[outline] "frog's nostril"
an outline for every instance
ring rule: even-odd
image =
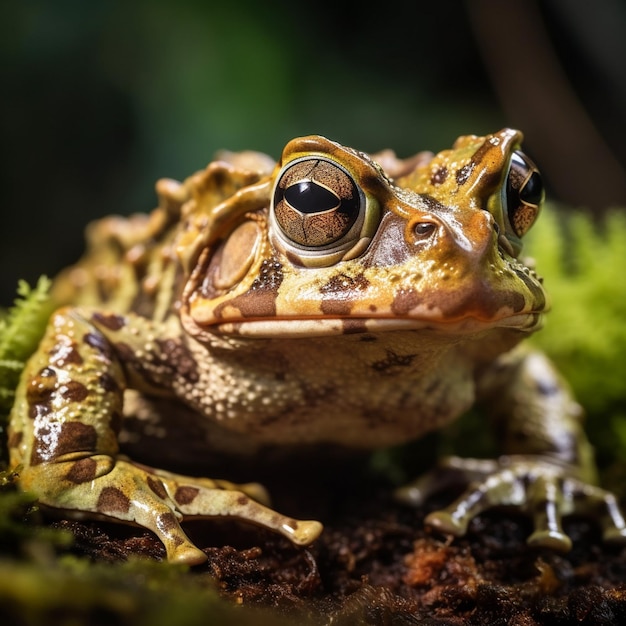
[[[436,229],[436,225],[431,222],[418,222],[413,225],[413,233],[416,238],[423,239],[429,237],[434,233]]]

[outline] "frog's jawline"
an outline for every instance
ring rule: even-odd
[[[324,318],[302,319],[262,319],[216,324],[211,328],[216,334],[265,338],[270,338],[278,336],[292,338],[350,334],[361,332],[386,332],[406,330],[421,330],[439,332],[446,334],[471,334],[495,328],[510,328],[525,332],[534,332],[541,326],[542,314],[530,312],[486,321],[468,317],[463,319],[447,322],[438,322],[431,320],[372,318]]]

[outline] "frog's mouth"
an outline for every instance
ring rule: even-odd
[[[222,335],[267,338],[279,336],[293,338],[300,338],[363,333],[375,334],[398,331],[432,331],[437,333],[461,335],[478,333],[495,328],[509,328],[530,333],[539,329],[542,325],[543,313],[527,313],[507,317],[499,320],[485,321],[472,318],[467,318],[452,322],[437,322],[433,320],[408,319],[370,318],[351,317],[347,318],[283,319],[275,319],[235,321],[212,325],[211,331]]]
[[[201,304],[196,302],[197,306],[183,309],[181,319],[187,331],[194,335],[205,334],[259,338],[273,338],[277,337],[304,338],[362,333],[378,334],[399,331],[421,331],[452,335],[470,335],[494,329],[512,329],[530,334],[542,326],[544,309],[515,311],[508,307],[503,307],[496,314],[489,317],[473,315],[466,315],[447,319],[434,309],[417,316],[415,311],[406,315],[363,315],[353,312],[349,315],[285,316],[278,314],[271,316],[244,316],[233,310],[223,312],[224,316],[205,315]]]

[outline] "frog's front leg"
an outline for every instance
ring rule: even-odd
[[[131,347],[139,335],[149,351],[159,344],[152,335],[152,347],[145,334],[150,322],[141,318],[102,315],[68,307],[55,313],[38,350],[28,363],[21,380],[11,417],[9,439],[12,467],[21,466],[20,483],[22,488],[35,494],[42,505],[78,514],[109,518],[142,526],[153,531],[165,545],[168,560],[195,564],[206,560],[206,555],[190,541],[179,525],[184,518],[233,517],[249,521],[281,533],[297,544],[308,544],[319,535],[322,526],[317,522],[296,520],[279,514],[255,501],[265,497],[260,485],[234,485],[227,482],[181,476],[145,467],[119,457],[117,436],[121,425],[124,388],[138,385],[142,354]],[[164,365],[160,370],[163,381],[174,376]]]
[[[533,519],[534,531],[528,539],[528,544],[565,551],[571,547],[571,540],[562,529],[562,517],[577,513],[596,517],[602,527],[604,540],[608,542],[626,542],[626,523],[614,495],[595,485],[596,474],[592,449],[582,429],[583,410],[575,401],[568,387],[545,356],[538,352],[521,348],[503,356],[479,376],[478,390],[482,404],[494,423],[496,434],[505,454],[497,460],[462,459],[454,457],[445,460],[439,468],[398,491],[400,499],[411,504],[420,504],[434,491],[459,482],[469,483],[467,490],[447,508],[431,513],[425,523],[443,532],[459,536],[464,534],[471,519],[487,509],[496,506],[514,506],[528,513]]]

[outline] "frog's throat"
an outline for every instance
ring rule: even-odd
[[[429,320],[385,318],[360,318],[356,317],[342,318],[282,319],[262,319],[228,322],[214,325],[209,329],[216,334],[262,338],[282,337],[301,338],[360,333],[375,333],[410,330],[432,331],[444,334],[459,335],[474,334],[496,328],[507,328],[529,333],[536,331],[541,327],[543,318],[542,313],[523,313],[496,320],[485,321],[467,317],[456,321],[440,322]]]

